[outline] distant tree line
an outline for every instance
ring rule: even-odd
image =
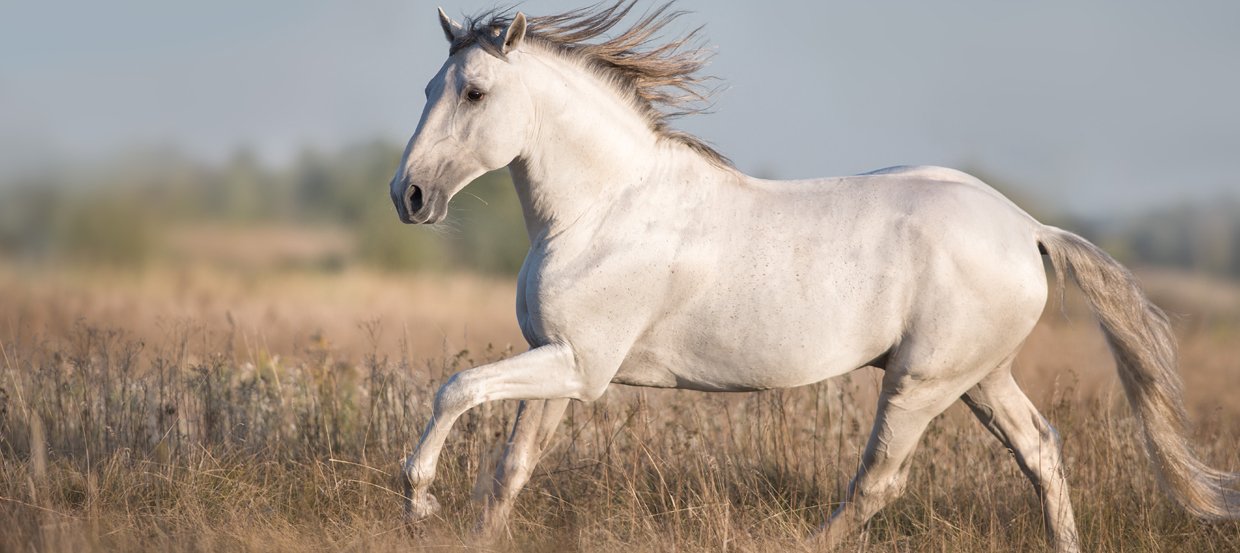
[[[306,149],[292,162],[276,168],[260,162],[251,152],[242,149],[224,163],[205,163],[171,151],[148,152],[89,167],[76,167],[0,183],[0,255],[12,259],[139,265],[159,258],[161,239],[172,229],[199,224],[314,226],[327,225],[349,234],[354,242],[350,259],[340,260],[388,270],[465,270],[512,275],[518,270],[528,245],[520,211],[507,171],[491,172],[469,186],[454,199],[448,222],[436,228],[412,227],[398,223],[387,189],[402,151],[397,145],[374,140],[329,153]],[[1171,266],[1240,278],[1240,199],[1159,209],[1140,216],[1104,221],[1066,219],[1021,197],[1017,187],[1004,186],[1001,180],[976,169],[970,171],[1003,190],[1042,220],[1081,232],[1128,264]]]
[[[1203,204],[1184,204],[1152,210],[1139,216],[1093,223],[1091,232],[1101,244],[1119,258],[1130,263],[1183,268],[1240,279],[1240,199],[1224,198],[1214,202]]]
[[[984,168],[970,167],[965,169],[1002,192],[1040,221],[1076,232],[1097,243],[1122,262],[1131,266],[1153,266],[1168,267],[1240,279],[1240,185],[1232,197],[1221,197],[1209,202],[1182,203],[1154,208],[1138,213],[1115,217],[1085,218],[1063,214],[1028,197],[1022,192],[1030,188],[1014,185],[1000,175],[990,173]]]
[[[262,164],[250,151],[241,150],[225,163],[207,164],[173,152],[150,152],[90,168],[78,168],[0,183],[0,254],[10,258],[129,265],[147,263],[159,256],[159,240],[172,229],[202,224],[332,226],[351,234],[355,243],[353,262],[389,270],[456,269],[502,274],[516,273],[528,246],[518,202],[506,172],[487,174],[473,183],[453,201],[449,224],[437,229],[405,226],[398,221],[387,190],[402,150],[385,142],[358,144],[330,154],[307,149],[283,168]]]

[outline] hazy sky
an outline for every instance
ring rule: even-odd
[[[1234,163],[1240,156],[1240,2],[1038,1],[715,2],[683,0],[687,24],[703,24],[717,54],[708,71],[726,84],[713,114],[682,119],[678,125],[713,142],[745,171],[790,178],[855,173],[893,164],[936,164],[976,169],[1022,187],[1022,195],[1083,215],[1130,211],[1162,203],[1240,196]],[[196,157],[220,160],[245,145],[280,163],[307,145],[325,149],[376,137],[404,142],[422,110],[422,88],[447,55],[432,3],[416,0],[220,0],[192,3],[158,1],[64,2],[52,0],[0,7],[0,166],[10,172],[41,164],[96,160],[139,148],[171,144]],[[528,0],[520,8],[532,15],[579,7],[590,0]],[[492,0],[468,0],[444,6],[455,17],[493,6]]]

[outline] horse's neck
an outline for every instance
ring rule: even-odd
[[[657,176],[689,173],[709,163],[687,148],[659,138],[644,119],[615,93],[594,77],[560,60],[545,60],[542,69],[547,74],[533,75],[526,85],[537,89],[534,95],[538,122],[528,142],[532,146],[510,165],[531,241],[542,235],[556,235],[577,223],[589,219],[589,213],[636,187],[654,185],[650,181]]]
[[[676,201],[678,190],[699,198],[703,189],[719,189],[739,182],[746,177],[734,171],[722,168],[704,159],[690,149],[677,145],[665,148],[656,148],[652,156],[615,157],[614,161],[631,162],[620,168],[600,165],[589,167],[572,163],[561,165],[530,162],[519,158],[509,166],[523,211],[527,232],[531,241],[540,236],[556,235],[576,224],[586,221],[592,211],[604,210],[624,195],[656,201]]]

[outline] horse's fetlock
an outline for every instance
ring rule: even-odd
[[[435,477],[435,469],[433,465],[428,467],[420,465],[412,459],[404,465],[403,472],[407,483],[412,490],[418,490],[425,489]]]

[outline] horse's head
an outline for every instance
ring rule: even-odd
[[[441,8],[439,15],[444,32],[451,45],[449,57],[425,89],[427,101],[417,128],[409,142],[390,186],[390,192],[400,219],[406,223],[435,223],[444,219],[450,199],[467,184],[484,173],[508,165],[523,149],[531,115],[531,100],[510,55],[515,54],[525,37],[526,19],[520,12],[506,24],[477,28],[466,28],[449,18]]]

